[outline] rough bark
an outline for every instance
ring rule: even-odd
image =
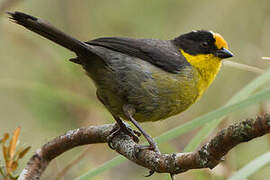
[[[141,150],[138,144],[134,142],[130,136],[120,133],[112,139],[112,145],[118,153],[124,156],[128,159],[139,165],[149,169],[155,172],[162,173],[178,174],[187,171],[191,169],[208,168],[212,169],[220,163],[225,155],[234,147],[239,144],[264,135],[270,132],[270,114],[266,114],[255,119],[248,119],[239,123],[236,123],[220,131],[217,135],[195,152],[164,154],[156,153],[150,150]],[[104,125],[81,128],[69,131],[65,134],[54,139],[46,144],[33,155],[20,175],[19,180],[38,180],[48,165],[50,161],[66,151],[78,146],[88,144],[105,143],[107,142],[107,138],[110,134],[115,124],[107,124]]]

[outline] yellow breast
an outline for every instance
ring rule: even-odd
[[[191,55],[187,53],[180,49],[181,53],[192,66],[194,68],[198,71],[199,75],[199,81],[197,85],[199,91],[199,95],[198,98],[201,97],[201,96],[210,85],[212,83],[220,69],[221,65],[221,59],[217,57],[212,54],[207,54]]]

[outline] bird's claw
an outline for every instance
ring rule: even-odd
[[[161,153],[157,145],[158,144],[152,144],[148,145],[140,145],[137,147],[141,150],[151,150],[159,154],[161,154]]]
[[[150,170],[149,173],[150,174],[145,175],[145,177],[149,177],[153,175],[155,172],[154,170]]]
[[[171,173],[170,174],[171,180],[175,180],[174,176],[175,178],[175,174]]]
[[[127,126],[123,127],[125,128],[117,126],[115,126],[111,132],[111,134],[107,137],[107,141],[110,148],[113,149],[114,149],[113,144],[112,146],[112,141],[115,136],[119,135],[120,132],[123,132],[133,138],[134,142],[138,143],[139,142],[139,138],[141,135],[141,133],[139,131],[131,129],[131,128]]]

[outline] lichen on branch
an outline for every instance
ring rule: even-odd
[[[233,124],[217,133],[217,135],[199,149],[197,151],[184,153],[160,154],[150,150],[141,150],[136,142],[129,136],[123,133],[120,133],[113,138],[111,143],[115,150],[115,151],[124,156],[131,161],[139,165],[149,169],[153,172],[163,173],[178,174],[193,169],[208,168],[212,169],[220,163],[225,155],[234,147],[239,144],[264,135],[270,132],[270,114],[266,114],[255,119],[251,118],[241,122]],[[52,140],[40,148],[32,157],[28,162],[27,165],[20,175],[19,180],[38,180],[48,165],[50,161],[66,151],[78,146],[89,144],[103,143],[107,143],[107,139],[115,125],[113,124],[105,124],[107,125],[91,126],[68,131],[67,133]]]

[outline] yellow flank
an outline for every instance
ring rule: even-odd
[[[181,49],[180,50],[182,54],[191,65],[198,71],[199,75],[199,81],[197,85],[198,91],[199,89],[199,93],[198,100],[201,96],[210,85],[212,83],[220,69],[221,65],[221,58],[219,58],[215,56],[212,54],[207,54],[191,55],[185,52]]]
[[[223,48],[228,49],[228,45],[224,38],[218,33],[213,33],[214,39],[216,40],[215,43],[216,47],[219,49]]]

